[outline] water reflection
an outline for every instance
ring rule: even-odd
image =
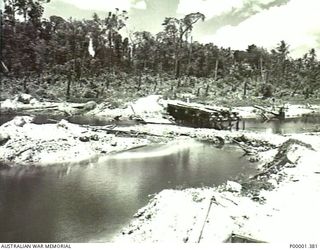
[[[320,124],[320,116],[309,115],[299,118],[288,118],[283,121],[277,120],[272,120],[264,122],[256,119],[247,119],[242,121],[242,127],[239,127],[243,130],[260,132],[271,133],[281,134],[292,133],[303,133],[308,132],[319,131],[320,129],[319,122]]]
[[[0,241],[19,242],[91,242],[109,241],[132,217],[137,210],[147,204],[150,195],[157,193],[164,189],[180,186],[193,187],[218,185],[230,178],[234,178],[241,173],[248,175],[254,172],[254,166],[242,157],[242,152],[228,146],[221,150],[210,145],[189,141],[182,144],[174,143],[170,145],[139,149],[97,161],[93,161],[85,167],[83,166],[68,168],[68,166],[52,167],[46,169],[32,168],[28,170],[0,170]],[[149,153],[154,157],[143,157]]]

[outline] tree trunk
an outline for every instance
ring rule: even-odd
[[[180,37],[178,43],[177,49],[176,50],[175,67],[175,79],[179,79],[180,78],[180,74],[181,62],[180,55],[182,48],[182,37]]]
[[[142,75],[141,71],[140,71],[138,79],[138,87],[137,85],[138,92],[141,88],[142,79]]]
[[[180,77],[180,65],[181,63],[179,58],[176,58],[175,65],[175,79],[179,79]]]
[[[187,72],[187,76],[191,75],[190,74],[191,63],[192,51],[193,39],[192,35],[191,38],[189,52],[188,59]]]
[[[200,96],[200,92],[201,88],[198,88],[197,91],[196,96],[199,97]]]
[[[69,100],[70,99],[70,95],[71,85],[72,77],[69,73],[68,77],[67,86],[66,99]]]
[[[244,93],[243,94],[244,98],[246,98],[247,90],[247,81],[245,81],[244,84]]]
[[[218,68],[219,64],[219,60],[217,58],[215,65],[215,70],[214,79],[216,82],[217,78]]]
[[[208,96],[209,91],[210,87],[209,83],[207,83],[205,92],[205,96]]]
[[[29,93],[29,89],[27,87],[27,81],[29,78],[28,74],[27,76],[25,76],[23,83],[23,88],[25,93],[28,94]]]
[[[260,59],[260,69],[261,79],[264,84],[265,82],[263,71],[263,61],[261,56]]]

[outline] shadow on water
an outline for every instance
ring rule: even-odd
[[[152,195],[164,189],[172,189],[184,187],[195,187],[219,185],[229,179],[233,179],[242,174],[248,176],[255,173],[255,165],[249,162],[242,156],[242,152],[231,146],[226,146],[222,149],[217,149],[211,145],[190,141],[191,143],[162,145],[154,146],[150,149],[146,147],[123,153],[82,166],[70,168],[66,166],[46,168],[12,169],[7,169],[0,171],[0,242],[101,242],[108,241],[126,225],[138,209],[146,205]]]
[[[259,132],[273,133],[278,134],[297,133],[316,132],[320,131],[320,115],[306,115],[299,118],[288,118],[283,121],[277,119],[264,122],[260,120],[254,119],[246,119],[240,122],[240,130]]]

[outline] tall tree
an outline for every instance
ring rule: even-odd
[[[163,24],[168,35],[173,37],[172,38],[175,50],[175,78],[177,79],[179,78],[181,73],[180,71],[181,55],[183,51],[183,46],[184,38],[186,42],[187,42],[194,25],[195,24],[200,20],[204,21],[205,17],[202,13],[198,12],[196,13],[191,13],[185,16],[184,18],[180,19],[170,17],[165,19]]]

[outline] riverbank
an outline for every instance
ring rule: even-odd
[[[91,103],[78,106],[80,104],[52,103],[41,103],[29,95],[20,95],[11,100],[7,100],[1,103],[1,109],[12,116],[22,110],[30,116],[18,116],[1,126],[1,147],[0,160],[7,165],[51,165],[63,163],[67,164],[79,161],[88,161],[105,155],[156,142],[163,143],[181,138],[188,137],[220,144],[225,143],[233,143],[232,138],[241,137],[243,133],[238,131],[218,131],[210,129],[197,129],[173,125],[170,119],[165,113],[166,101],[159,96],[150,96],[140,99],[133,103],[128,103],[126,109],[105,109],[104,104],[96,105],[91,105],[91,111],[87,107]],[[82,117],[99,119],[109,125],[102,126],[91,126],[71,123],[64,119],[53,115],[53,123],[37,124],[33,123],[40,109],[42,114],[58,112],[73,114],[80,108],[86,110]],[[140,120],[147,124],[140,124],[128,126],[116,126],[114,122]],[[53,111],[46,107],[55,107]],[[251,134],[258,137],[259,135]]]
[[[261,174],[241,183],[229,182],[225,185],[215,188],[203,188],[179,190],[164,190],[153,198],[147,206],[139,210],[130,224],[114,241],[130,243],[135,242],[187,242],[192,243],[253,242],[286,243],[300,243],[304,242],[315,243],[319,237],[319,227],[320,217],[318,213],[320,204],[317,200],[320,192],[320,153],[319,134],[302,136],[298,140],[293,136],[278,144],[277,149],[261,152]]]
[[[164,118],[168,118],[165,111],[168,103],[173,101],[164,98],[160,95],[150,95],[130,102],[124,103],[122,108],[113,108],[111,104],[107,102],[98,103],[91,101],[84,103],[55,102],[41,101],[28,94],[18,94],[14,97],[0,102],[0,113],[3,114],[35,115],[44,114],[44,115],[61,117],[70,116],[82,116],[94,119],[100,119],[106,121],[112,122],[120,120],[132,120],[136,118],[142,118],[148,122],[167,123],[172,123]],[[280,103],[272,104],[267,105],[264,110],[277,112],[277,104],[285,107],[286,118],[295,118],[310,114],[320,114],[320,105]],[[211,105],[209,106],[215,109],[227,109],[240,114],[238,115],[244,119],[261,119],[261,110],[257,109],[253,106],[235,106],[231,107],[219,105]],[[198,107],[200,105],[195,103]]]
[[[73,124],[63,120],[56,124],[44,124],[40,125],[31,123],[33,117],[16,117],[11,121],[6,123],[1,126],[2,145],[1,147],[0,158],[3,163],[7,165],[52,165],[65,163],[66,164],[75,163],[83,161],[89,161],[99,157],[105,155],[135,147],[144,145],[149,143],[147,139],[118,137],[113,134],[109,134],[103,131],[96,131],[93,129]]]
[[[98,105],[94,102],[90,102],[82,104],[41,102],[29,95],[25,94],[20,94],[11,99],[8,99],[0,103],[1,111],[1,119],[4,119],[6,123],[1,126],[0,139],[1,146],[0,161],[6,165],[52,165],[64,163],[67,164],[82,161],[89,161],[102,156],[149,144],[160,140],[154,136],[148,138],[144,135],[137,135],[139,130],[131,132],[129,130],[117,131],[115,123],[131,121],[133,125],[136,119],[142,119],[134,112],[137,112],[147,120],[150,114],[160,122],[162,118],[160,112],[163,108],[156,101],[160,97],[154,96],[145,98],[132,104],[128,104],[126,109],[108,109],[105,103]],[[77,116],[88,121],[92,119],[104,124],[109,124],[104,126],[94,126],[75,124],[69,122],[62,117],[67,118]],[[33,122],[38,115],[46,117],[44,124],[34,124]],[[162,138],[160,142],[167,142],[166,138]],[[6,122],[6,116],[8,116],[11,120]],[[146,101],[149,105],[145,105]],[[49,122],[54,124],[46,124]]]
[[[149,96],[127,104],[125,109],[108,109],[105,104],[87,103],[88,104],[51,103],[39,102],[28,95],[1,102],[1,110],[13,114],[21,112],[29,116],[18,116],[0,126],[0,160],[6,166],[46,166],[58,164],[72,165],[82,161],[88,163],[117,152],[154,143],[166,143],[170,141],[193,138],[197,140],[209,142],[221,147],[225,144],[232,143],[238,145],[248,156],[250,161],[259,161],[259,174],[240,183],[230,182],[223,186],[180,190],[165,190],[156,195],[146,207],[140,209],[133,220],[114,241],[119,242],[226,242],[233,241],[230,236],[235,235],[263,242],[291,242],[295,238],[299,243],[304,240],[312,242],[316,239],[320,220],[318,213],[320,205],[316,198],[320,192],[320,141],[320,133],[294,134],[281,135],[242,131],[219,131],[210,129],[183,127],[171,124],[170,119],[163,113],[167,101],[158,96]],[[63,119],[51,124],[33,124],[34,116],[40,110],[46,112],[59,112],[73,115],[77,112],[87,117],[97,117],[110,121],[140,119],[151,123],[117,127],[112,124],[101,126],[93,126],[74,124]],[[298,106],[290,105],[287,112],[294,117],[318,112],[319,106]],[[258,113],[251,107],[236,108],[241,116],[246,118],[259,117]]]
[[[221,146],[225,143],[234,143],[234,140],[245,141],[251,141],[259,140],[254,143],[264,150],[268,143],[263,142],[264,139],[262,134],[237,131],[220,131],[209,129],[198,129],[166,124],[143,124],[131,126],[117,127],[112,125],[100,126],[91,126],[74,124],[64,120],[58,122],[53,124],[37,124],[33,123],[34,116],[18,116],[10,121],[5,123],[1,126],[0,139],[1,146],[0,157],[1,162],[8,166],[21,165],[43,165],[70,164],[82,161],[89,161],[118,152],[154,143],[166,143],[170,141],[192,138],[202,141],[207,141]],[[268,135],[274,138],[282,138],[276,135]]]

